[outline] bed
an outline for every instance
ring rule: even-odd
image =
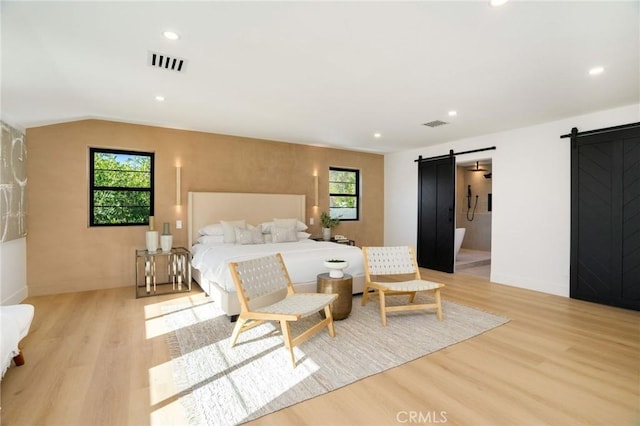
[[[200,286],[212,299],[214,304],[232,318],[239,314],[240,308],[228,265],[232,261],[238,261],[259,257],[278,252],[282,254],[296,291],[303,292],[315,292],[317,275],[328,271],[324,264],[325,260],[336,258],[347,260],[350,264],[344,272],[353,276],[353,294],[361,293],[364,286],[364,271],[362,251],[357,247],[310,239],[304,224],[306,216],[305,207],[306,200],[304,195],[207,192],[188,192],[188,241],[192,254],[192,276]],[[287,230],[287,235],[283,238],[283,225],[295,227],[295,241],[291,229]],[[237,238],[233,243],[229,241],[234,231]],[[260,234],[264,241],[250,240],[254,238],[259,239]]]

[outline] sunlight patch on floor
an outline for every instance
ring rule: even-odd
[[[180,424],[186,424],[186,412],[185,407],[180,398],[180,394],[181,390],[177,388],[174,377],[174,369],[171,360],[149,369],[149,383],[150,425],[157,425]]]
[[[150,399],[150,404],[153,405],[159,404],[175,395],[180,391],[176,386],[174,379],[174,372],[171,360],[149,369]]]
[[[206,410],[209,403],[218,406],[225,412],[226,420],[234,423],[241,422],[249,415],[263,408],[282,395],[294,389],[321,368],[297,346],[294,350],[298,365],[292,370],[289,352],[284,346],[280,328],[277,324],[267,322],[241,334],[237,347],[229,350],[230,333],[208,338],[198,333],[192,335],[195,340],[188,351],[170,361],[149,369],[151,424],[168,424],[165,416],[173,416],[174,412],[182,410],[190,417]],[[169,333],[174,330],[187,329],[217,316],[219,312],[202,303],[182,304],[177,300],[170,306],[150,307],[150,317],[147,321],[147,338]],[[283,381],[280,373],[283,369],[290,372]],[[265,365],[264,359],[271,359]],[[194,329],[186,333],[190,336]]]
[[[182,404],[178,399],[166,405],[151,412],[150,417],[150,424],[153,426],[180,425],[188,424],[186,413]]]
[[[176,326],[170,327],[166,318],[169,315],[176,315],[182,311],[186,311],[193,315],[192,321],[200,321],[211,317],[204,318],[191,308],[195,306],[211,303],[211,300],[200,295],[195,296],[186,296],[156,303],[149,304],[144,306],[145,316],[145,330],[147,339],[151,339],[171,332],[181,327],[177,321],[170,321]]]

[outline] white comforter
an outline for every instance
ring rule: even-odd
[[[246,260],[280,252],[293,283],[302,283],[315,282],[318,274],[329,271],[323,264],[325,260],[339,258],[349,262],[349,267],[343,271],[353,276],[360,276],[364,274],[363,257],[361,249],[357,247],[328,242],[319,242],[311,240],[303,240],[296,242],[258,244],[248,245],[224,244],[197,244],[192,247],[193,258],[192,266],[199,270],[203,278],[216,283],[228,292],[235,292],[235,288],[228,265],[231,262]]]

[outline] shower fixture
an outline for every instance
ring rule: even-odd
[[[479,161],[476,161],[475,168],[473,167],[467,170],[474,172],[487,171],[489,170],[482,168],[479,167]]]
[[[471,185],[468,185],[467,192],[467,210],[466,217],[469,222],[473,221],[475,216],[476,210],[477,208],[479,195],[475,194],[475,204],[472,211],[472,196]]]
[[[492,172],[484,174],[484,178],[487,179],[492,179]]]

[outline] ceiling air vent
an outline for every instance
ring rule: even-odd
[[[425,126],[431,127],[433,128],[444,125],[448,124],[449,123],[445,122],[439,120],[436,120],[422,124]]]
[[[187,60],[156,52],[149,52],[148,59],[148,65],[157,68],[173,71],[180,72],[184,72]]]

